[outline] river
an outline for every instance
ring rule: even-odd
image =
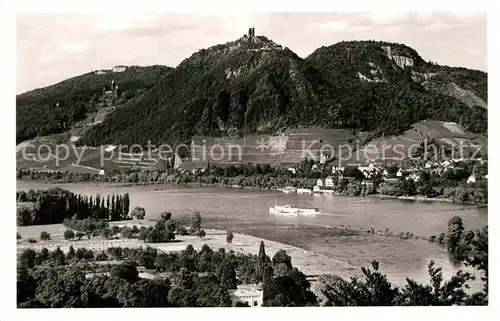
[[[420,236],[428,236],[446,232],[448,219],[456,215],[462,218],[466,229],[474,229],[487,225],[487,208],[480,208],[443,202],[406,201],[371,197],[353,197],[329,195],[308,195],[286,194],[280,192],[243,189],[216,188],[170,185],[119,187],[113,184],[80,183],[52,184],[36,181],[17,181],[17,190],[44,189],[57,186],[81,194],[106,195],[130,193],[131,207],[140,206],[146,209],[146,218],[158,217],[162,211],[172,211],[174,219],[188,215],[196,211],[201,212],[204,227],[209,228],[231,229],[236,232],[263,238],[300,247],[338,259],[346,261],[358,267],[367,266],[374,259],[379,261],[381,269],[393,283],[404,284],[407,276],[423,282],[428,282],[427,264],[432,260],[442,267],[445,278],[449,278],[456,270],[464,267],[451,265],[446,251],[440,245],[423,240],[403,240],[391,237],[331,229],[329,225],[346,225],[356,228],[410,232]],[[276,203],[283,204],[292,201],[299,205],[323,209],[323,214],[315,217],[305,218],[277,218],[269,214],[269,207]]]

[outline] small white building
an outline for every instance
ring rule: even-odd
[[[333,166],[332,169],[332,173],[343,172],[345,169],[345,167],[341,166]]]
[[[316,186],[321,187],[323,186],[323,182],[322,179],[318,179],[317,182]]]
[[[322,153],[320,156],[320,164],[322,164],[326,163],[327,157],[326,155]]]
[[[446,160],[440,164],[445,167],[449,167],[452,163],[450,161]]]
[[[99,175],[104,175],[105,174],[105,170],[101,169],[100,171],[99,169]]]
[[[118,72],[122,72],[126,70],[127,68],[127,66],[122,65],[118,65],[114,67],[113,66],[112,71],[116,73]]]
[[[313,193],[311,189],[303,188],[297,188],[297,191],[296,189],[297,194],[311,194]]]
[[[329,188],[333,188],[333,178],[332,176],[328,176],[325,180],[325,182],[324,186]]]
[[[424,167],[427,169],[432,167],[432,164],[428,162],[426,162]]]
[[[237,303],[245,303],[252,307],[261,307],[263,302],[263,293],[261,285],[251,284],[247,284],[243,285],[238,285],[236,290],[229,290],[232,302],[232,306],[235,307]]]
[[[420,175],[416,174],[417,173],[412,173],[412,174],[406,177],[406,180],[412,179],[414,182],[418,182],[420,179]]]
[[[387,169],[384,169],[382,173],[382,174],[384,177],[388,175],[388,173]]]
[[[396,174],[397,177],[402,177],[403,173],[402,175],[402,171],[400,168]]]
[[[469,177],[467,181],[467,183],[472,184],[472,183],[476,183],[476,177],[473,175],[469,176]]]

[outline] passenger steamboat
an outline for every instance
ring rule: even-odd
[[[268,209],[270,214],[286,216],[314,216],[319,215],[322,213],[319,209],[315,208],[304,208],[295,206],[293,203],[289,203],[286,205],[278,205],[276,204]]]

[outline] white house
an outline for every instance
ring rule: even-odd
[[[414,182],[418,182],[420,179],[420,175],[416,174],[417,173],[413,173],[407,177],[406,176],[406,180],[412,179]]]
[[[388,173],[387,169],[384,169],[382,173],[382,174],[384,177],[388,175]]]
[[[476,179],[474,175],[473,175],[469,176],[469,177],[467,181],[467,183],[472,184],[472,183],[476,183]]]
[[[447,160],[446,160],[440,164],[445,167],[449,167],[451,164],[451,162]]]
[[[327,157],[326,155],[322,153],[320,156],[320,164],[324,164],[326,162],[327,158]]]
[[[333,186],[333,178],[332,176],[328,176],[325,180],[325,182],[324,186],[330,188],[334,187]]]
[[[105,174],[105,170],[99,170],[99,175],[104,175]]]
[[[333,166],[332,169],[332,173],[341,172],[343,172],[345,169],[345,167],[341,166]]]
[[[316,186],[320,187],[324,186],[323,185],[322,179],[318,179],[317,182]]]
[[[229,290],[232,302],[232,306],[235,307],[237,303],[245,303],[252,307],[261,307],[263,302],[263,293],[261,285],[250,284],[238,285],[236,290]]]
[[[122,72],[126,70],[127,68],[126,66],[122,65],[118,65],[112,68],[113,73],[114,72]]]
[[[427,168],[427,169],[432,167],[432,164],[428,162],[426,162],[424,167]]]
[[[296,174],[296,172],[295,168],[290,167],[289,169],[288,167],[288,171],[293,172],[291,173]]]
[[[397,177],[402,177],[402,171],[400,168],[396,174]]]

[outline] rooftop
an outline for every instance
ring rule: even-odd
[[[261,284],[244,284],[242,285],[237,285],[237,289],[230,292],[232,292],[236,295],[246,295],[244,294],[251,295],[258,295],[262,294],[262,288]]]

